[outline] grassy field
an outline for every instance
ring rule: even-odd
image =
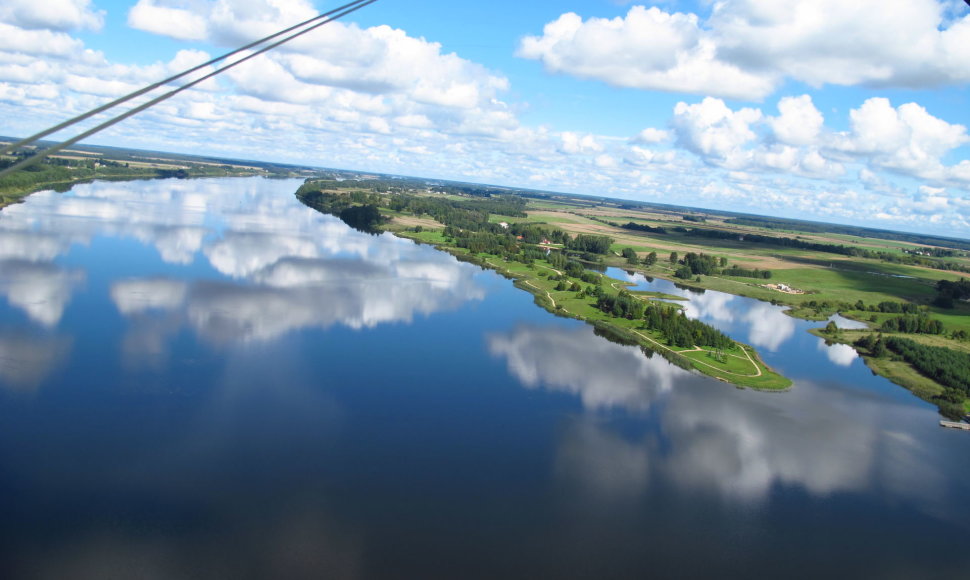
[[[720,380],[740,386],[764,390],[783,390],[791,387],[791,381],[766,367],[751,347],[738,343],[718,360],[710,350],[698,347],[687,349],[671,347],[660,333],[643,328],[643,322],[614,317],[596,308],[594,299],[569,290],[555,290],[560,281],[548,280],[550,273],[556,275],[560,272],[547,263],[538,261],[531,265],[513,261],[506,261],[498,256],[486,255],[480,257],[485,265],[508,277],[516,279],[516,285],[534,295],[537,304],[559,315],[571,317],[589,322],[606,324],[622,330],[626,336],[633,336],[640,345],[650,350],[670,357],[682,359],[684,365]],[[626,284],[622,281],[603,276],[603,286],[618,288]],[[643,300],[658,298],[678,298],[658,293],[635,293]],[[575,279],[569,279],[568,284],[575,282],[585,287],[589,285]]]

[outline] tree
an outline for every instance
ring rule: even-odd
[[[671,253],[669,257],[669,262],[672,264],[676,264],[679,260],[679,256],[677,252],[671,252]]]
[[[838,327],[834,321],[829,321],[824,330],[824,333],[832,335],[838,333]]]
[[[653,266],[657,261],[658,257],[656,251],[651,251],[644,259],[643,263],[647,266]]]
[[[622,256],[626,258],[628,264],[635,265],[639,263],[637,255],[635,251],[632,248],[628,247],[622,250]]]
[[[878,358],[882,358],[886,357],[890,353],[882,337],[880,336],[875,342],[872,347],[871,352],[874,357]]]

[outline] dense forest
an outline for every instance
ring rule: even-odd
[[[762,270],[757,268],[751,269],[747,269],[736,266],[723,269],[720,274],[727,276],[770,279],[773,275],[771,270]]]
[[[916,315],[907,315],[891,318],[884,321],[879,329],[884,332],[893,332],[940,335],[944,333],[945,329],[943,323],[938,320],[930,319],[928,315],[924,313]]]
[[[880,358],[894,354],[912,366],[921,374],[944,386],[945,390],[935,401],[944,415],[956,419],[965,416],[963,401],[970,397],[970,354],[943,347],[927,346],[906,338],[892,336],[887,338],[878,337],[868,334],[856,341],[855,345],[867,350],[874,356]]]
[[[936,288],[938,295],[933,304],[940,307],[953,309],[957,301],[970,299],[970,280],[963,278],[958,281],[941,280],[937,283]]]
[[[662,227],[653,227],[648,225],[642,224],[638,224],[632,221],[628,223],[619,227],[629,230],[634,231],[638,231],[650,233],[663,234],[667,234],[667,230]]]
[[[386,221],[379,212],[380,195],[363,192],[353,192],[349,194],[326,193],[305,185],[296,192],[298,199],[306,205],[319,211],[337,216],[348,225],[360,231],[371,233],[376,233],[380,225]]]

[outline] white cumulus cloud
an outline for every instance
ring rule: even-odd
[[[819,86],[827,84],[922,88],[970,81],[970,67],[966,67],[966,56],[970,51],[970,15],[956,20],[947,17],[946,3],[936,0],[894,0],[890,6],[883,0],[786,0],[724,0],[714,4],[710,17],[704,21],[696,14],[633,6],[623,19],[587,18],[568,12],[545,26],[541,36],[527,36],[519,43],[518,56],[541,61],[549,71],[602,81],[618,86],[758,100],[776,91],[787,78]]]
[[[806,145],[814,143],[818,137],[824,124],[824,117],[815,106],[809,94],[798,97],[785,97],[780,100],[778,106],[781,115],[771,118],[770,123],[775,136],[780,142],[790,145]]]
[[[141,0],[128,12],[128,23],[131,27],[156,34],[168,36],[181,40],[203,40],[207,34],[207,22],[203,15],[198,12],[183,6],[187,3],[161,0]]]
[[[907,103],[895,109],[887,98],[872,98],[850,112],[851,131],[840,136],[835,146],[842,151],[868,157],[871,165],[901,173],[928,179],[943,179],[960,170],[945,168],[942,158],[952,150],[970,142],[966,127],[958,124],[951,124],[928,113],[925,108],[915,103]]]
[[[90,0],[5,0],[0,6],[0,21],[25,29],[51,29],[61,31],[80,29],[100,30],[103,25],[104,12],[93,8]]]
[[[722,100],[708,97],[700,103],[691,105],[681,102],[676,105],[672,122],[679,144],[689,150],[716,164],[728,167],[741,166],[748,155],[743,146],[759,138],[752,128],[753,124],[762,120],[762,113],[759,109],[747,108],[736,111],[731,110]]]

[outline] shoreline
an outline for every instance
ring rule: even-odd
[[[587,309],[584,313],[572,312],[552,296],[555,291],[538,283],[544,278],[540,275],[530,276],[520,270],[526,267],[514,269],[492,262],[503,259],[492,255],[481,256],[472,254],[464,249],[424,239],[404,229],[386,228],[382,230],[397,237],[428,245],[452,255],[459,259],[493,271],[512,281],[515,286],[533,295],[535,304],[555,315],[579,320],[598,328],[604,327],[645,350],[661,356],[682,368],[743,389],[747,388],[764,392],[787,392],[793,388],[793,381],[771,369],[761,358],[754,347],[738,341],[732,341],[744,356],[732,353],[721,356],[738,358],[755,370],[744,375],[734,369],[720,368],[703,360],[698,360],[698,356],[709,356],[713,351],[696,346],[692,349],[678,350],[660,341],[658,333],[642,328],[636,328],[622,322],[627,319],[610,318],[598,311],[598,316]],[[611,283],[629,285],[623,281],[602,276]],[[538,263],[535,265],[558,273],[559,271],[548,265]],[[633,293],[646,297],[649,293]]]

